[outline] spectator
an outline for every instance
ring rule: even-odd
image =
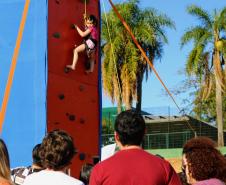
[[[0,184],[3,185],[12,185],[11,177],[10,172],[10,164],[8,151],[6,145],[2,139],[0,139]]]
[[[117,147],[116,148],[116,143],[114,143],[112,144],[106,145],[101,148],[101,161],[102,161],[108,158],[113,155],[116,151]]]
[[[89,163],[87,163],[83,165],[81,169],[80,174],[79,180],[81,180],[85,185],[89,185],[89,181],[90,175],[94,165]]]
[[[181,185],[179,178],[174,170],[168,162],[160,158],[145,151],[140,147],[145,133],[145,124],[144,120],[142,116],[133,111],[124,111],[117,116],[115,123],[115,140],[120,150],[112,156],[96,165],[91,172],[90,185]]]
[[[25,178],[29,175],[35,172],[38,172],[42,170],[43,169],[42,166],[40,157],[39,152],[40,154],[40,148],[41,144],[38,144],[33,148],[32,153],[32,157],[33,163],[32,161],[32,166],[24,167],[19,167],[11,170],[11,174],[13,182],[17,185],[19,185],[23,184]]]
[[[198,138],[193,138],[188,141],[184,146],[183,149],[182,168],[186,175],[187,180],[188,184],[197,185],[224,185],[226,181],[226,161],[224,157],[216,147],[215,142],[210,139],[206,137],[196,137]]]
[[[28,176],[25,180],[23,185],[46,185],[44,184],[53,185],[84,185],[84,183],[75,178],[71,177],[64,173],[68,170],[68,169],[72,159],[74,156],[76,152],[76,150],[74,146],[72,138],[65,132],[60,130],[55,130],[51,132],[47,134],[47,135],[43,140],[42,145],[41,143],[40,157],[42,161],[42,164],[45,169],[37,173],[34,173]]]
[[[178,175],[180,178],[182,185],[190,185],[187,183],[186,174],[183,172],[179,172]]]

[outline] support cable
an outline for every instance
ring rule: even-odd
[[[135,44],[140,51],[142,55],[145,59],[153,71],[160,82],[163,86],[166,91],[173,101],[180,113],[184,112],[178,105],[173,96],[168,89],[162,80],[158,73],[154,67],[152,63],[147,56],[145,52],[136,39],[132,32],[130,28],[127,24],[126,22],[118,11],[116,7],[114,5],[111,0],[109,0],[110,3],[114,11],[124,26],[126,30],[127,30]],[[189,127],[194,133],[196,137],[196,131],[192,128],[191,124],[187,121]]]
[[[112,42],[112,37],[110,32],[108,19],[106,14],[106,10],[104,0],[102,0],[102,2],[104,13],[105,21],[106,19],[107,30],[110,42],[112,55],[115,69],[116,73],[117,82],[118,82],[119,94],[120,96],[118,97],[122,99],[122,92],[120,84],[118,72],[116,64],[115,55],[115,54]]]

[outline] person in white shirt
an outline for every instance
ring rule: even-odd
[[[29,175],[25,180],[23,185],[42,185],[40,184],[46,185],[44,184],[53,185],[64,185],[62,184],[71,185],[84,185],[84,183],[77,179],[70,176],[65,173],[67,171],[68,167],[70,164],[72,159],[76,153],[76,149],[73,143],[72,137],[68,135],[65,131],[59,130],[54,130],[47,134],[47,135],[43,140],[41,146],[40,153],[40,157],[42,161],[42,165],[46,169],[39,172]]]
[[[20,185],[24,183],[25,178],[29,175],[33,173],[39,172],[39,171],[43,170],[41,160],[39,154],[39,149],[41,148],[41,144],[36,144],[32,151],[32,157],[33,161],[31,166],[23,167],[25,166],[15,168],[11,170],[11,176],[12,180],[15,185]]]

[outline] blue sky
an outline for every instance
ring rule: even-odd
[[[20,49],[18,57],[9,99],[4,121],[3,129],[0,135],[6,143],[10,154],[10,159],[11,167],[21,166],[22,165],[26,166],[30,164],[31,160],[30,152],[35,144],[39,143],[45,134],[46,128],[46,73],[45,69],[46,63],[46,55],[47,47],[46,43],[47,39],[47,22],[46,18],[47,12],[46,0],[31,0],[30,4]],[[2,105],[4,95],[11,64],[20,23],[25,2],[25,0],[0,0],[0,25],[1,23],[0,35],[0,101]]]
[[[187,46],[180,50],[180,39],[183,34],[187,28],[193,25],[197,25],[197,20],[186,12],[186,6],[193,4],[203,7],[202,8],[211,12],[215,9],[221,9],[226,6],[226,0],[140,0],[140,4],[139,4],[141,8],[151,7],[156,9],[160,12],[165,14],[171,18],[175,22],[176,30],[166,30],[166,34],[168,38],[169,42],[164,48],[164,52],[161,61],[156,61],[155,66],[158,73],[168,88],[169,89],[179,87],[180,82],[185,79],[184,75],[178,74],[179,71],[183,71],[185,63],[187,57],[191,47]],[[143,83],[143,97],[142,106],[143,108],[154,107],[176,107],[170,97],[165,96],[164,90],[162,86],[154,74],[152,73],[149,77],[148,81]],[[103,94],[102,103],[104,107],[112,106],[112,104],[108,97]],[[181,108],[183,107],[182,100],[186,96],[189,98],[188,94],[179,97],[179,96],[174,97]],[[110,8],[110,5],[108,1],[104,0],[106,8]],[[127,1],[113,0],[113,3],[121,3]],[[103,13],[103,1],[101,1],[101,8]]]

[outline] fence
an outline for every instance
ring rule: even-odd
[[[193,137],[194,137],[193,133],[189,131],[185,131],[187,132],[178,132],[166,133],[150,134],[146,134],[145,137],[143,144],[143,147],[146,149],[160,149],[177,148],[181,148],[186,141]]]
[[[143,145],[144,149],[159,149],[178,148],[182,148],[183,144],[188,140],[193,137],[194,137],[194,135],[193,133],[189,131],[184,131],[186,132],[178,132],[166,133],[150,134],[146,134],[144,140]],[[114,143],[114,134],[103,134],[102,137],[102,144],[103,146]]]
[[[114,139],[114,134],[102,134],[102,146],[109,145],[107,144],[112,144],[116,141]]]

